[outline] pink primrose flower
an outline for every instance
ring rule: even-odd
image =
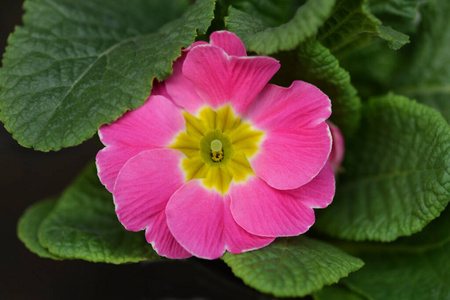
[[[332,149],[328,160],[334,174],[338,173],[344,157],[345,152],[344,139],[342,134],[339,128],[334,124],[330,121],[326,121],[329,126],[331,132],[332,138]]]
[[[185,258],[193,255],[210,259],[218,258],[226,251],[238,253],[264,247],[280,236],[296,236],[307,231],[315,220],[313,208],[323,208],[331,203],[335,190],[334,174],[328,162],[332,141],[329,128],[325,120],[332,114],[329,98],[313,85],[297,80],[288,89],[267,83],[280,67],[279,62],[271,57],[256,56],[248,57],[244,45],[237,36],[230,32],[222,31],[211,34],[210,43],[197,42],[182,52],[182,56],[174,63],[172,76],[156,86],[143,106],[125,114],[115,122],[100,128],[99,135],[106,147],[97,154],[98,174],[102,182],[113,195],[119,221],[130,231],[145,230],[146,239],[159,254],[171,258]]]

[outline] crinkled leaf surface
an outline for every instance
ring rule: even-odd
[[[450,45],[450,20],[449,16],[450,8],[450,1],[444,0],[430,0],[420,8],[422,17],[422,21],[419,29],[418,36],[415,37],[412,49],[413,55],[408,64],[409,67],[401,74],[399,74],[400,81],[394,89],[397,93],[401,93],[439,110],[450,123],[450,57],[449,53]]]
[[[116,264],[130,262],[137,262],[143,260],[154,260],[160,258],[145,240],[143,232],[129,232],[119,222],[116,216],[112,196],[98,180],[95,164],[90,164],[77,180],[62,195],[53,211],[47,216],[40,226],[38,235],[40,244],[53,254],[65,259],[83,259],[88,261],[112,263]]]
[[[386,46],[382,40],[378,40],[365,47],[346,56],[340,60],[341,66],[351,74],[352,82],[358,91],[361,98],[366,99],[379,95],[383,95],[392,90],[391,86],[398,74],[401,68],[409,63],[408,58],[404,53],[408,51],[411,46],[410,44],[398,51],[394,51]]]
[[[313,296],[314,300],[363,300],[368,299],[350,290],[344,286],[339,284],[335,284],[324,288],[319,291],[314,293]]]
[[[234,274],[242,279],[248,285],[262,292],[272,294],[279,297],[298,297],[306,295],[318,290],[325,285],[337,282],[340,278],[345,277],[351,272],[358,270],[364,264],[361,260],[347,254],[331,245],[303,236],[287,238],[279,238],[271,244],[259,250],[238,254],[226,253],[222,258],[231,268]]]
[[[391,26],[397,30],[408,34],[416,32],[418,21],[420,20],[420,16],[418,12],[418,8],[421,3],[426,2],[421,0],[369,0],[368,3],[370,11],[379,19],[386,25]]]
[[[366,264],[362,269],[343,280],[343,283],[353,290],[366,295],[369,299],[380,300],[433,300],[450,299],[450,210],[446,209],[439,218],[432,222],[420,233],[411,237],[400,239],[393,243],[387,244],[365,243],[348,245],[346,248],[362,257]]]
[[[151,33],[164,23],[179,16],[186,5],[186,1],[179,0],[163,1],[136,0],[131,3],[125,0],[31,0],[25,2],[24,26],[17,29],[9,39],[9,45],[3,59],[3,67],[0,73],[0,118],[16,140],[24,146],[46,151],[76,145],[91,137],[102,124],[112,122],[128,110],[136,108],[143,104],[150,93],[154,78],[165,79],[170,75],[172,62],[181,55],[180,48],[189,46],[195,39],[198,30],[205,33],[213,17],[214,0],[199,0],[187,10],[184,16],[172,22],[156,33]]]
[[[315,85],[328,95],[332,102],[332,113],[331,120],[340,127],[346,137],[350,136],[358,127],[361,115],[361,102],[357,92],[351,83],[349,73],[339,66],[339,62],[330,52],[330,51],[315,40],[309,40],[299,46],[297,54],[298,62],[296,69],[298,76],[297,78],[302,79]]]
[[[417,103],[402,96],[389,95],[370,100],[365,108],[364,121],[360,129],[353,139],[347,141],[347,150],[344,165],[345,172],[340,176],[334,201],[327,209],[319,212],[315,227],[333,236],[345,239],[358,240],[392,241],[401,236],[410,235],[420,230],[443,211],[450,199],[450,127],[438,112],[433,109]]]
[[[393,17],[398,17],[410,19],[415,19],[417,11],[417,7],[422,0],[369,0],[369,4],[370,10],[373,14],[378,15],[389,15]]]
[[[301,4],[300,1],[294,0],[231,0],[227,2],[229,2],[234,8],[258,18],[262,21],[264,25],[274,27],[279,26],[290,21],[295,14],[298,8]]]
[[[257,17],[253,14],[247,13],[230,6],[228,17],[224,20],[227,28],[237,34],[243,41],[248,51],[252,51],[261,54],[272,54],[281,51],[295,49],[299,44],[317,33],[318,29],[325,21],[329,17],[336,0],[308,0],[306,3],[298,8],[296,13],[290,21],[279,26],[269,27],[265,24],[262,19]]]
[[[374,16],[370,11],[365,0],[338,0],[334,8],[332,15],[320,29],[317,37],[319,41],[333,53],[338,56],[346,54],[353,51],[370,42],[374,37],[379,37],[387,41],[389,45],[392,49],[398,49],[410,40],[406,35],[389,28],[381,26],[381,21]]]
[[[56,199],[50,199],[43,201],[39,202],[28,208],[24,214],[20,219],[18,225],[18,237],[25,245],[29,250],[35,253],[41,257],[57,259],[60,258],[51,253],[45,248],[41,245],[38,239],[38,230],[42,222],[54,208],[56,203]]]

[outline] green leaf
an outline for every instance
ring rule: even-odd
[[[450,299],[450,210],[446,209],[440,217],[431,223],[420,233],[408,238],[402,238],[393,243],[387,244],[368,243],[358,244],[349,244],[346,248],[362,256],[366,264],[361,270],[345,279],[343,283],[351,289],[362,293],[371,299],[390,300],[399,300]]]
[[[412,58],[409,61],[406,70],[401,74],[399,74],[400,81],[393,87],[396,92],[418,100],[420,102],[438,109],[450,123],[450,57],[448,54],[450,47],[450,2],[446,0],[429,0],[420,8],[422,19],[418,35],[414,40],[413,48],[409,51],[413,52]]]
[[[296,12],[298,8],[301,4],[296,0],[231,0],[230,3],[234,8],[251,15],[262,20],[263,24],[268,27],[276,27],[288,22],[292,19]]]
[[[425,1],[417,0],[369,0],[368,2],[370,10],[373,14],[383,22],[383,24],[391,26],[402,32],[407,33],[414,33],[417,27],[418,21],[418,7],[420,3]]]
[[[361,114],[361,102],[356,90],[351,83],[349,74],[344,69],[340,67],[339,62],[330,52],[330,51],[315,40],[309,40],[299,46],[298,53],[298,64],[295,69],[298,74],[298,78],[302,79],[315,85],[328,95],[332,102],[332,114],[331,119],[343,132],[347,137],[353,134],[359,125]]]
[[[330,15],[335,2],[335,0],[308,0],[305,4],[298,8],[296,13],[292,19],[288,22],[279,26],[273,27],[267,27],[260,18],[254,16],[234,8],[230,7],[228,17],[225,18],[225,23],[228,29],[238,35],[242,40],[246,46],[247,50],[266,55],[282,51],[295,49],[297,46],[308,38],[313,36],[317,33],[318,29]]]
[[[38,235],[40,244],[53,254],[65,259],[82,259],[95,262],[104,262],[117,264],[145,260],[154,260],[160,258],[145,240],[143,232],[129,232],[118,221],[115,212],[112,196],[99,181],[96,170],[95,165],[91,163],[76,181],[65,191],[54,209],[41,224]]]
[[[358,133],[353,139],[347,141],[346,158],[344,164],[345,173],[341,175],[334,202],[326,209],[319,212],[315,228],[333,236],[345,239],[358,240],[391,241],[401,236],[410,235],[419,231],[442,212],[450,199],[450,127],[437,111],[401,96],[392,95],[371,99],[365,108],[364,121]]]
[[[409,37],[406,35],[393,29],[390,27],[383,26],[379,26],[378,29],[379,33],[378,33],[381,38],[388,42],[389,47],[394,50],[398,50],[399,49],[406,44],[409,43]]]
[[[417,7],[421,0],[369,0],[369,4],[370,10],[373,14],[378,15],[390,15],[391,17],[413,19],[416,17],[417,11]]]
[[[19,239],[23,242],[28,249],[41,257],[56,259],[61,259],[51,253],[45,248],[40,245],[38,238],[38,231],[39,227],[42,222],[54,208],[56,203],[56,199],[49,199],[35,204],[26,210],[26,211],[20,219],[18,225],[18,235]]]
[[[387,41],[390,47],[395,50],[399,48],[409,41],[408,36],[389,28],[385,28],[381,27],[381,21],[371,14],[365,0],[339,0],[334,8],[332,15],[320,29],[317,37],[319,41],[333,53],[338,56],[342,56],[371,42],[375,37],[379,37]]]
[[[257,251],[253,251],[240,254],[232,254],[227,252],[222,258],[231,268],[234,274],[242,279],[248,285],[264,293],[269,293],[279,297],[298,297],[306,295],[318,290],[325,285],[336,283],[339,279],[360,268],[364,264],[360,259],[353,257],[330,245],[304,236],[289,238],[279,238],[271,244]]]
[[[162,24],[180,15],[186,1],[154,1],[142,0],[130,2],[123,0],[66,0],[62,1],[48,0],[35,0],[25,2],[24,27],[18,28],[9,39],[9,45],[3,59],[3,68],[0,73],[0,119],[21,145],[44,151],[54,150],[79,144],[94,135],[102,124],[112,122],[128,110],[135,109],[143,104],[150,93],[153,79],[163,80],[172,73],[172,62],[181,55],[181,48],[193,44],[198,28],[201,33],[205,33],[213,17],[214,0],[199,0],[187,10],[184,16],[170,23],[156,33],[151,33]]]
[[[368,299],[355,293],[346,288],[346,287],[339,284],[335,284],[330,286],[326,287],[319,291],[314,293],[313,296],[314,300],[361,300]]]
[[[393,51],[385,45],[384,41],[378,40],[363,48],[358,51],[354,52],[340,60],[341,66],[350,73],[353,83],[359,94],[362,99],[366,99],[378,95],[384,95],[390,91],[390,87],[395,80],[399,69],[409,63],[406,56],[402,55],[404,51],[407,51],[411,46],[410,44],[399,51]]]

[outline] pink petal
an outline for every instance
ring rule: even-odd
[[[228,55],[233,56],[247,56],[246,50],[244,44],[234,33],[226,31],[214,31],[210,36],[210,44],[222,48]]]
[[[301,192],[301,197],[299,194],[298,196],[305,205],[312,208],[324,208],[328,206],[332,201],[335,194],[335,177],[333,173],[332,168],[328,162],[324,167],[319,173],[312,181],[298,189],[292,191]]]
[[[244,57],[228,56],[224,50],[218,47],[210,45],[199,45],[189,52],[183,65],[183,73],[186,78],[190,80],[204,103],[214,108],[230,103],[233,108],[239,113],[244,112],[250,104],[280,67],[279,62],[273,58],[267,57]]]
[[[171,142],[178,132],[184,129],[185,125],[184,117],[179,109],[169,100],[162,96],[158,95],[156,96],[151,96],[143,106],[136,110],[128,112],[112,124],[102,126],[99,131],[100,139],[107,147],[98,153],[96,158],[97,162],[98,174],[101,181],[111,193],[113,190],[115,181],[120,170],[129,159],[142,151],[151,149],[167,147]]]
[[[148,243],[152,244],[153,249],[161,256],[165,256],[169,258],[178,259],[185,258],[193,256],[183,248],[175,239],[167,226],[167,222],[165,213],[166,212],[162,211],[155,215],[151,224],[147,227],[145,235],[146,239]]]
[[[115,183],[120,170],[125,164],[128,160],[141,152],[146,150],[145,148],[137,147],[130,147],[108,146],[98,152],[96,158],[96,162],[98,173],[100,180],[109,192],[113,192]]]
[[[172,258],[178,257],[180,258],[190,256],[180,245],[175,242],[168,229],[165,219],[165,208],[170,198],[175,191],[182,186],[185,181],[184,174],[180,167],[181,160],[184,156],[181,152],[170,149],[155,149],[142,152],[128,160],[118,175],[113,195],[117,213],[119,220],[127,230],[134,231],[139,231],[147,228],[146,237],[149,243],[153,244],[155,249],[160,255],[164,255]]]
[[[328,97],[315,87],[305,82],[296,81],[289,88],[285,88],[273,85],[268,85],[251,105],[245,115],[253,124],[257,128],[266,132],[265,138],[261,145],[258,153],[250,162],[253,169],[258,176],[262,178],[271,186],[278,189],[295,189],[305,184],[315,177],[327,161],[331,148],[331,135],[325,121],[331,114],[331,105]]]
[[[275,238],[258,236],[249,233],[239,226],[231,215],[230,206],[230,199],[229,195],[222,195],[214,190],[205,189],[199,180],[191,180],[184,185],[172,196],[166,209],[167,221],[170,230],[181,245],[190,252],[199,257],[213,259],[220,257],[226,249],[233,253],[238,253],[263,247],[272,242]]]
[[[237,223],[247,231],[256,235],[276,237],[279,236],[295,236],[305,232],[311,227],[315,220],[314,213],[312,207],[323,207],[327,205],[331,202],[334,195],[334,176],[328,167],[323,175],[319,175],[309,183],[295,190],[278,190],[271,187],[258,177],[253,177],[246,182],[241,184],[232,184],[229,191],[231,198],[231,211],[233,216]]]
[[[327,120],[327,123],[329,126],[331,133],[333,141],[332,145],[332,149],[329,157],[328,160],[335,175],[336,174],[337,174],[342,163],[344,157],[345,151],[344,141],[343,136],[339,128],[331,122]]]
[[[271,84],[267,85],[258,96],[245,113],[245,117],[250,120],[259,128],[270,131],[277,130],[289,130],[299,128],[312,128],[325,121],[331,114],[331,103],[328,97],[315,86],[302,81],[294,81],[290,87],[286,88]]]
[[[176,240],[187,250],[196,256],[203,258],[212,259],[220,257],[225,250],[224,219],[224,203],[221,194],[214,190],[205,189],[199,180],[191,180],[186,183],[172,195],[166,209],[167,223]]]
[[[166,90],[172,100],[178,105],[186,110],[190,113],[193,114],[203,105],[203,101],[197,94],[191,82],[183,76],[182,71],[182,67],[186,58],[187,54],[193,47],[204,44],[208,44],[205,42],[196,42],[188,48],[182,51],[181,57],[176,60],[173,65],[173,72],[171,76],[164,81]]]
[[[234,253],[240,253],[251,250],[261,248],[271,243],[276,238],[270,237],[264,237],[251,234],[243,229],[242,227],[237,224],[232,215],[230,206],[231,202],[230,196],[227,193],[224,197],[224,219],[225,235],[226,247],[229,252]]]

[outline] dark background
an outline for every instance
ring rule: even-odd
[[[41,258],[27,250],[17,237],[16,230],[18,220],[27,207],[40,200],[60,193],[76,176],[87,163],[94,158],[101,145],[96,137],[79,146],[56,152],[44,153],[21,147],[4,128],[0,122],[0,299],[14,300],[19,299],[153,299],[270,299],[243,285],[241,281],[233,277],[230,270],[220,261],[208,261],[196,259],[122,265],[112,265],[75,260],[71,261],[57,261]],[[0,0],[0,54],[4,53],[7,37],[21,21],[23,0]]]

